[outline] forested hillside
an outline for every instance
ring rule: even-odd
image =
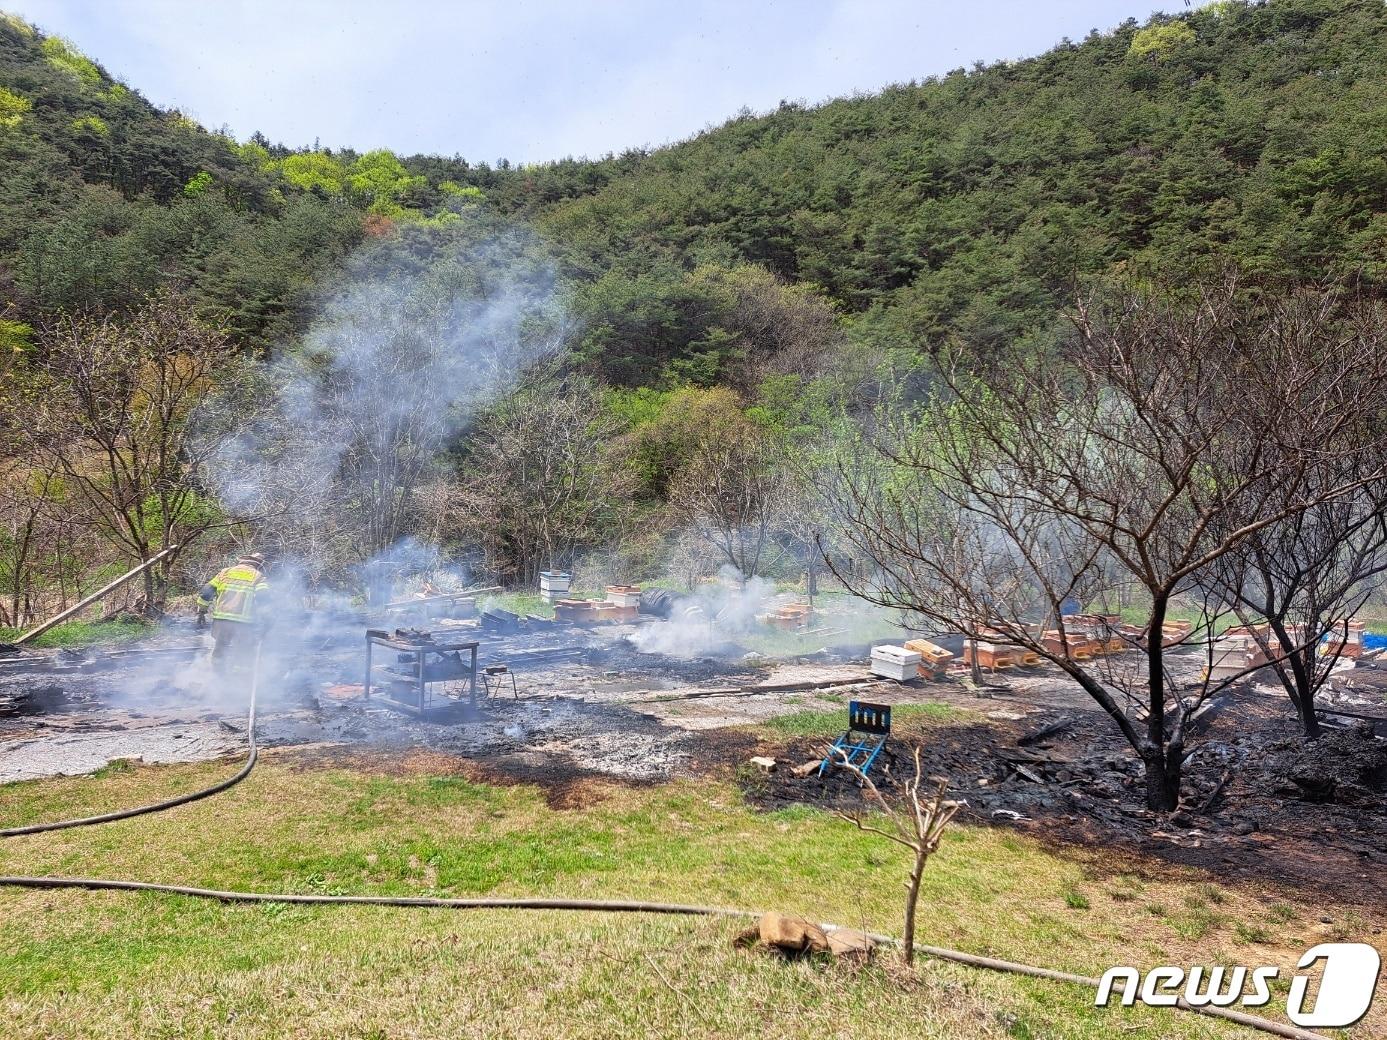
[[[422,464],[397,499],[360,477],[358,495],[339,495],[349,516],[374,515],[371,544],[413,532],[485,546],[487,568],[531,573],[544,556],[611,544],[611,531],[636,516],[644,533],[672,531],[701,432],[741,425],[785,439],[820,426],[830,402],[874,367],[923,365],[927,351],[950,340],[977,354],[1045,335],[1076,286],[1111,275],[1176,280],[1231,263],[1262,280],[1352,279],[1373,293],[1387,276],[1387,7],[1362,0],[1219,2],[1178,17],[1131,22],[1025,61],[959,71],[813,107],[746,114],[674,147],[523,167],[430,156],[308,149],[215,133],[153,105],[90,57],[14,17],[0,21],[0,335],[12,362],[6,396],[62,355],[55,330],[74,316],[119,323],[161,289],[220,334],[260,380],[262,398],[320,368],[323,344],[350,340],[341,310],[327,306],[368,272],[390,272],[393,295],[371,317],[378,343],[405,318],[451,344],[446,299],[499,290],[523,267],[524,297],[559,341],[542,388],[448,425],[443,463],[460,471],[490,465],[489,484],[420,489],[437,471]],[[527,414],[514,402],[536,393],[600,417],[575,443],[572,466],[602,456],[601,489],[573,508],[572,531],[556,550],[522,494],[504,507],[483,492],[499,484]],[[199,529],[217,530],[222,503],[204,503]],[[188,521],[165,516],[160,537],[132,536],[152,546]],[[533,323],[509,330],[534,358]]]
[[[1218,252],[1256,272],[1309,277],[1353,273],[1376,283],[1387,260],[1387,14],[1382,5],[1344,0],[1287,0],[1253,6],[1229,2],[1060,45],[1035,60],[975,68],[813,108],[787,103],[769,116],[744,115],[678,146],[592,162],[569,160],[526,168],[474,166],[461,159],[287,150],[259,138],[239,144],[153,106],[68,45],[10,18],[0,29],[0,160],[5,172],[0,208],[0,245],[9,295],[25,320],[59,308],[120,306],[163,280],[186,281],[209,307],[225,308],[244,343],[261,350],[302,328],[308,291],[366,236],[476,203],[537,224],[559,254],[579,297],[582,353],[612,376],[635,384],[668,381],[670,360],[690,362],[675,371],[716,380],[716,362],[736,349],[719,330],[720,303],[697,269],[751,263],[821,290],[868,341],[895,348],[958,331],[981,346],[1041,323],[1076,278],[1121,266],[1188,269]]]

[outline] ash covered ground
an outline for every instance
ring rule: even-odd
[[[783,693],[727,697],[728,689],[771,684],[867,681],[858,647],[825,652],[809,663],[772,663],[731,645],[713,647],[714,655],[682,657],[639,650],[642,633],[665,622],[644,619],[640,624],[545,628],[537,632],[500,634],[481,628],[438,629],[479,641],[479,668],[506,662],[514,671],[514,689],[507,675],[475,711],[462,695],[454,707],[423,719],[399,712],[381,697],[364,697],[364,626],[298,647],[291,658],[260,669],[257,733],[261,746],[326,745],[389,754],[424,749],[469,759],[516,763],[534,773],[544,767],[635,780],[663,779],[689,772],[695,731],[775,715]],[[117,758],[156,763],[210,759],[244,748],[249,676],[215,677],[206,661],[206,639],[189,628],[176,626],[130,651],[31,653],[0,660],[0,782],[88,773]],[[687,711],[686,724],[671,724],[670,700],[701,695],[720,708]],[[446,684],[442,693],[461,694],[460,684]]]
[[[862,805],[862,793],[850,775],[795,777],[789,768],[822,755],[824,738],[784,736],[759,723],[792,713],[842,711],[849,697],[894,704],[942,704],[957,710],[899,726],[873,774],[888,795],[909,771],[918,746],[927,774],[948,776],[973,821],[1023,831],[1097,855],[1127,848],[1166,862],[1284,887],[1333,890],[1337,898],[1381,910],[1387,894],[1387,743],[1360,719],[1332,718],[1321,741],[1306,744],[1283,692],[1253,681],[1232,688],[1199,723],[1180,812],[1156,815],[1143,807],[1139,763],[1109,721],[1069,680],[1046,668],[1016,672],[982,696],[958,679],[904,684],[872,679],[863,647],[836,647],[794,661],[768,661],[726,646],[720,654],[683,658],[638,650],[642,624],[501,636],[478,631],[482,667],[559,647],[574,656],[517,665],[515,693],[508,682],[474,712],[462,706],[448,718],[422,720],[362,695],[363,646],[356,638],[331,640],[260,683],[260,743],[309,765],[464,774],[494,782],[536,783],[559,808],[583,805],[594,782],[647,783],[709,775],[737,777],[751,802],[771,810],[798,803],[845,809]],[[172,630],[124,655],[34,654],[0,664],[0,782],[91,772],[115,758],[157,763],[237,756],[245,748],[245,684],[211,681],[196,633]],[[1387,716],[1387,667],[1362,663],[1337,677],[1326,705],[1359,714]],[[780,768],[764,775],[745,767],[752,755],[774,757]]]

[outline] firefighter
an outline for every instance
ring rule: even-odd
[[[201,627],[210,608],[212,618],[211,633],[215,643],[211,658],[214,668],[224,672],[232,665],[246,663],[265,627],[269,585],[263,572],[265,560],[260,553],[250,552],[240,556],[234,565],[224,568],[201,589],[198,596],[198,622]]]

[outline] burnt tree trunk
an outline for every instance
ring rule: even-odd
[[[1145,770],[1147,808],[1155,811],[1172,812],[1178,805],[1181,781],[1182,748],[1174,742],[1167,746],[1166,717],[1166,700],[1163,631],[1169,605],[1167,596],[1157,596],[1154,601],[1148,633],[1147,658],[1148,708],[1146,747],[1139,749]]]

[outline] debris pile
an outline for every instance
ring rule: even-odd
[[[1307,743],[1294,739],[1281,742],[1269,748],[1267,768],[1270,774],[1288,779],[1294,787],[1278,786],[1278,793],[1316,803],[1333,803],[1352,806],[1367,806],[1379,804],[1387,793],[1387,741],[1375,739],[1370,724],[1327,732],[1317,741]]]

